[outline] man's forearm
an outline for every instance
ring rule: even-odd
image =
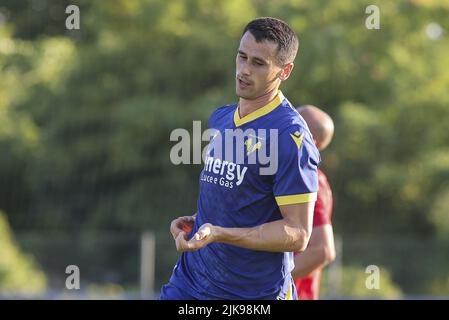
[[[299,226],[295,226],[287,223],[285,219],[274,221],[250,228],[228,228],[218,227],[217,234],[217,242],[226,243],[249,249],[274,252],[285,252],[302,251],[307,245],[309,235],[306,229]]]

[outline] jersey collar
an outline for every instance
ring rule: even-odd
[[[284,100],[284,96],[280,90],[278,90],[278,93],[274,99],[266,105],[247,115],[242,118],[240,118],[238,108],[239,110],[238,105],[234,113],[234,123],[236,127],[237,127],[254,120],[263,116],[269,113],[279,106],[282,102]]]

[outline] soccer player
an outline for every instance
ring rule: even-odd
[[[204,168],[200,175],[200,187],[196,215],[173,219],[170,229],[178,251],[182,252],[168,283],[162,287],[160,299],[296,299],[296,291],[291,274],[293,267],[293,252],[303,251],[307,245],[312,228],[312,218],[318,184],[317,167],[320,161],[320,156],[305,122],[279,89],[282,82],[288,79],[293,69],[299,43],[296,35],[286,23],[278,19],[265,17],[253,20],[244,28],[236,56],[236,92],[238,103],[223,106],[215,110],[209,118],[208,126],[216,132],[210,142]],[[243,159],[239,159],[238,137],[238,132],[244,132]],[[270,162],[262,161],[262,155],[269,155]],[[193,229],[190,233],[185,226],[193,222]],[[229,138],[228,132],[236,134]]]
[[[333,231],[331,221],[333,200],[332,197],[332,191],[325,174],[318,168],[318,177],[319,185],[313,218],[313,227],[311,236],[307,247],[305,251],[295,255],[295,267],[292,273],[296,285],[298,296],[298,300],[315,300],[319,299],[319,294],[321,274],[323,268],[335,259],[335,251]],[[330,116],[315,106],[307,105],[302,106],[297,109],[308,125],[316,145],[320,151],[325,149],[331,141],[334,133],[334,125]]]

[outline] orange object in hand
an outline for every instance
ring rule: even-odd
[[[192,232],[194,223],[192,222],[194,221],[181,221],[179,224],[180,228],[185,232],[188,234]]]

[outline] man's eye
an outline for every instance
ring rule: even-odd
[[[241,59],[245,59],[246,60],[247,59],[246,56],[239,55],[240,60]]]
[[[260,62],[255,62],[256,65],[261,66],[264,64]]]

